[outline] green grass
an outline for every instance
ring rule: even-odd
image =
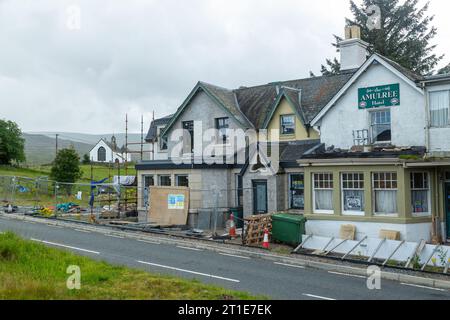
[[[178,278],[148,273],[123,267],[113,266],[104,262],[98,262],[88,258],[51,248],[29,241],[24,240],[10,233],[0,234],[0,299],[21,300],[113,300],[123,299],[144,300],[194,300],[253,299],[258,298],[245,293],[228,290],[214,286],[206,285],[194,280],[190,281]],[[66,272],[67,268],[72,265],[79,266],[81,270],[81,290],[68,290],[66,284],[69,276]]]

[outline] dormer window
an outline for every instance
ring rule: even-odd
[[[168,149],[168,140],[167,136],[162,136],[161,134],[164,128],[158,128],[158,132],[159,146],[160,151],[167,151]]]
[[[282,115],[280,120],[281,122],[281,135],[294,135],[295,133],[295,115]]]

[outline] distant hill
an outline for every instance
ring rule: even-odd
[[[23,135],[25,139],[25,151],[28,164],[34,164],[38,165],[51,163],[54,159],[55,155],[55,148],[56,140],[55,135],[59,133],[58,143],[60,148],[65,148],[73,146],[81,158],[84,154],[88,154],[101,138],[110,140],[113,134],[95,134],[95,135],[79,133],[55,132],[31,132],[29,133],[24,133]],[[141,138],[141,134],[128,134],[128,143],[139,143]],[[125,134],[115,134],[118,145],[121,146],[125,144]],[[140,145],[132,145],[128,148],[133,151],[140,151]],[[132,154],[132,160],[138,160],[141,156],[137,154]],[[144,150],[148,150],[149,146],[144,146]]]
[[[38,165],[47,164],[51,163],[54,159],[55,155],[55,151],[56,139],[48,136],[35,134],[30,134],[24,133],[23,136],[25,140],[25,151],[28,164],[34,164]],[[64,139],[60,138],[58,141],[59,148],[63,149],[68,147],[73,146],[81,158],[85,154],[87,154],[93,148],[94,144],[90,144],[74,141]]]

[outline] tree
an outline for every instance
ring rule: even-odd
[[[447,65],[447,66],[443,68],[438,71],[438,74],[450,74],[450,64]]]
[[[82,162],[83,165],[88,165],[92,162],[91,161],[88,154],[84,154]]]
[[[58,152],[52,167],[51,170],[50,176],[52,180],[62,183],[74,183],[82,177],[82,172],[80,166],[80,158],[76,152],[72,147],[67,149],[63,149]],[[71,190],[70,185],[66,185],[64,188],[69,194]]]
[[[436,46],[429,43],[437,33],[437,29],[430,25],[435,16],[427,16],[426,14],[429,8],[429,3],[418,9],[419,0],[406,0],[403,5],[397,0],[363,0],[362,6],[358,6],[353,0],[350,3],[353,19],[346,19],[346,25],[358,25],[361,29],[361,35],[362,39],[371,45],[368,49],[370,54],[378,53],[421,75],[428,75],[432,73],[443,56],[439,56],[433,53]],[[339,63],[336,59],[333,61],[327,59],[327,66],[322,65],[322,75],[335,74],[339,73],[340,67]],[[380,8],[380,28],[371,28],[369,20],[375,12],[370,10],[375,6]],[[334,36],[337,42],[332,45],[336,46],[341,39],[340,37]]]
[[[0,120],[0,164],[4,165],[8,165],[14,162],[19,163],[24,162],[26,158],[24,150],[25,142],[21,131],[19,127],[15,122],[3,120]]]

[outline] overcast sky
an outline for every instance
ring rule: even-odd
[[[78,0],[0,0],[0,117],[17,121],[24,131],[58,131],[92,133],[123,132],[125,113],[129,114],[131,131],[139,131],[140,114],[144,114],[147,127],[154,109],[158,117],[174,112],[199,80],[230,88],[276,81],[308,77],[310,69],[317,73],[325,58],[335,56],[336,52],[330,44],[333,40],[332,34],[343,34],[344,16],[350,16],[348,0]],[[437,53],[447,53],[450,62],[450,21],[448,17],[450,6],[447,0],[431,0],[431,13],[436,15],[435,25],[439,28]],[[81,20],[77,19],[79,9]]]

